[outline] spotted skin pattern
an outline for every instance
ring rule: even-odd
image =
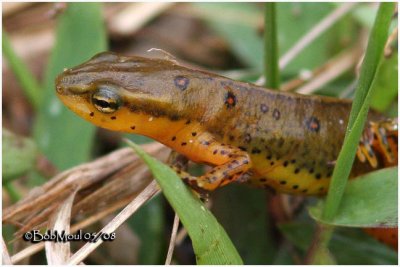
[[[112,130],[148,136],[162,143],[195,162],[213,166],[212,170],[199,177],[193,177],[178,168],[174,167],[191,186],[200,190],[210,191],[235,181],[246,182],[250,185],[265,188],[272,188],[278,192],[305,195],[321,195],[327,192],[330,180],[344,137],[351,105],[350,101],[320,96],[306,96],[293,93],[274,91],[246,83],[235,81],[209,73],[189,69],[168,60],[121,56],[106,52],[98,55],[81,65],[65,71],[57,77],[56,84],[57,94],[64,104],[80,116],[98,126]],[[397,157],[397,145],[388,133],[395,130],[397,137],[397,121],[386,121],[380,116],[371,111],[368,118],[369,122],[360,143],[351,176],[355,176],[383,166],[384,162],[394,162]],[[106,106],[109,98],[112,105]]]

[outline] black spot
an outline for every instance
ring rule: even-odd
[[[196,132],[192,132],[192,135],[193,137],[197,135],[197,133]]]
[[[246,147],[238,146],[239,149],[243,151],[247,151]]]
[[[133,130],[135,130],[136,127],[134,126],[129,127]]]
[[[300,171],[299,167],[298,169],[297,167],[294,171],[295,174],[299,173]]]
[[[262,182],[266,182],[266,178],[261,178],[260,181]]]
[[[253,154],[260,154],[261,152],[261,150],[257,148],[253,148],[251,152]]]
[[[173,136],[171,140],[174,141],[176,140],[176,136]]]
[[[115,120],[116,118],[117,117],[113,116],[112,115],[111,120]]]
[[[191,123],[191,120],[187,120],[185,124],[187,124],[187,125]]]
[[[303,189],[302,192],[305,193],[309,190],[307,189]]]
[[[272,115],[275,120],[279,120],[281,115],[279,110],[275,108]]]
[[[236,96],[231,92],[229,90],[225,96],[225,98],[224,102],[227,108],[232,108],[236,105],[237,99],[236,101]]]
[[[294,189],[298,189],[299,186],[297,185],[293,185],[292,188]]]
[[[210,143],[209,141],[203,141],[202,144],[207,146],[211,144]]]
[[[288,166],[288,161],[284,161],[283,166],[286,167]]]
[[[182,142],[181,145],[182,146],[184,146],[188,144],[186,142]]]
[[[296,163],[296,159],[292,159],[291,162],[292,164]]]
[[[272,160],[270,163],[271,166],[275,164],[274,163]]]
[[[317,178],[315,179],[320,179],[321,178],[321,174],[319,173],[317,173],[315,177]]]
[[[319,132],[320,128],[320,124],[319,120],[315,117],[311,116],[313,117],[311,117],[305,121],[305,124],[307,128],[308,129],[313,132]]]
[[[272,159],[272,155],[268,155],[266,158],[266,159],[271,160]]]
[[[230,141],[234,141],[235,137],[231,135],[230,134],[229,139]]]
[[[312,167],[309,171],[310,174],[314,173],[314,169]]]
[[[224,150],[221,150],[220,153],[222,155],[224,155],[228,153]]]
[[[89,114],[92,118],[94,116],[94,112],[90,112],[91,113]]]
[[[176,76],[174,80],[175,86],[181,90],[186,90],[189,84],[189,79],[183,76]]]
[[[217,154],[218,150],[214,150],[213,153],[215,156]]]
[[[260,107],[261,112],[265,114],[266,113],[269,111],[269,107],[267,105],[263,104],[261,104]]]
[[[283,185],[287,183],[286,181],[280,181],[280,184]]]

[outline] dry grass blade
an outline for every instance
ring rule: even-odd
[[[8,251],[8,250],[3,238],[1,238],[2,246],[2,265],[12,265],[11,259],[9,254]]]
[[[129,196],[128,198],[123,199],[104,209],[96,214],[93,215],[76,224],[71,227],[71,233],[76,233],[79,229],[83,229],[90,225],[99,221],[104,218],[113,213],[117,210],[125,206],[130,202],[131,202],[133,198]],[[26,248],[26,249],[22,250],[11,257],[11,262],[14,264],[40,251],[44,248],[44,243],[37,243]]]
[[[170,265],[171,263],[174,250],[176,243],[177,234],[178,230],[179,222],[179,218],[177,214],[178,213],[175,213],[173,225],[168,251],[165,263],[165,265]]]
[[[27,226],[26,220],[21,223],[14,222],[32,217],[32,223],[40,223],[38,217],[45,217],[40,214],[47,215],[51,213],[51,205],[54,209],[54,203],[64,200],[76,187],[80,187],[81,191],[85,189],[85,195],[79,194],[78,202],[80,201],[93,191],[99,187],[99,184],[103,186],[101,194],[96,194],[96,198],[87,198],[86,207],[80,206],[80,208],[91,209],[102,204],[107,200],[114,201],[122,198],[136,190],[139,186],[142,190],[145,185],[136,179],[131,180],[133,174],[141,164],[137,156],[128,149],[121,149],[117,151],[96,160],[90,163],[84,164],[64,172],[58,175],[42,186],[32,191],[29,196],[12,206],[7,208],[3,211],[3,221],[7,222],[11,222],[16,225],[21,224]],[[145,146],[147,151],[157,157],[166,158],[168,149],[159,144],[153,144]],[[117,185],[117,188],[108,185]]]
[[[64,172],[58,175],[47,183],[36,190],[34,190],[25,198],[13,206],[6,208],[3,212],[3,221],[6,221],[11,218],[15,220],[25,216],[27,212],[31,214],[33,210],[40,210],[52,203],[56,200],[65,199],[65,196],[70,194],[73,189],[78,186],[82,189],[100,180],[126,165],[134,160],[134,154],[128,149],[121,149],[97,160],[88,164],[84,164]]]
[[[77,192],[80,189],[76,189],[60,206],[57,212],[56,211],[50,219],[48,228],[55,232],[57,231],[59,233],[65,232],[66,235],[70,233],[71,209],[72,211],[73,202]],[[47,261],[49,265],[63,265],[69,260],[70,256],[70,242],[57,242],[47,241],[45,243],[46,255]]]
[[[151,182],[152,176],[136,155],[129,149],[120,149],[90,163],[84,164],[59,174],[45,184],[31,191],[27,197],[11,207],[6,208],[3,214],[3,221],[21,227],[15,234],[18,240],[23,232],[46,227],[49,216],[54,213],[62,202],[78,187],[80,188],[76,195],[72,209],[72,218],[84,218],[70,228],[72,233],[94,223],[128,204],[133,199]],[[146,151],[161,160],[166,160],[170,150],[157,142],[142,146]],[[14,264],[44,248],[43,243],[38,243],[18,252],[10,258]],[[101,168],[97,170],[90,170],[93,168]],[[33,205],[32,202],[38,205]]]
[[[113,232],[134,213],[145,203],[158,193],[161,192],[155,180],[151,184],[145,188],[139,196],[127,206],[109,223],[99,232],[111,234]],[[93,243],[88,243],[83,246],[80,250],[73,255],[68,263],[70,265],[75,265],[80,263],[94,250],[103,242],[100,238],[97,242]]]

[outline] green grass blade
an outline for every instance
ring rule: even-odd
[[[395,4],[393,3],[382,3],[378,11],[374,26],[371,32],[366,53],[361,70],[360,77],[354,101],[353,103],[346,135],[343,146],[338,157],[332,178],[325,206],[321,217],[326,221],[331,221],[337,212],[339,206],[344,192],[348,177],[350,173],[358,144],[368,113],[371,91],[370,89],[388,36],[388,31]]]
[[[242,260],[234,246],[224,230],[211,213],[203,204],[200,200],[194,197],[193,195],[174,171],[164,164],[148,155],[137,145],[127,140],[127,142],[146,163],[155,177],[165,196],[178,215],[183,224],[187,230],[192,242],[196,257],[197,264],[220,265],[243,264]]]
[[[40,86],[38,82],[22,60],[16,55],[13,49],[9,39],[7,35],[3,29],[2,36],[3,40],[2,44],[3,54],[7,60],[10,66],[17,78],[21,85],[21,87],[35,110],[38,110],[40,106],[42,97],[42,91]]]
[[[265,3],[264,30],[264,59],[265,67],[266,87],[273,89],[279,89],[280,84],[279,63],[279,56],[277,35],[276,14],[276,3]]]
[[[379,227],[383,226],[390,227],[397,227],[398,216],[397,212],[398,208],[397,203],[398,173],[397,167],[393,167],[372,172],[349,181],[343,196],[338,212],[332,221],[324,221],[321,217],[321,209],[323,200],[316,206],[309,209],[311,215],[314,219],[323,223],[337,226],[360,227]]]
[[[63,71],[63,69],[77,65],[88,59],[98,52],[106,50],[106,34],[105,27],[102,15],[102,5],[98,3],[67,3],[68,7],[58,20],[56,36],[56,42],[52,52],[45,77],[45,89],[43,103],[37,115],[34,135],[39,147],[47,157],[60,169],[65,169],[74,166],[78,163],[87,161],[90,157],[95,127],[77,116],[67,109],[61,102],[56,95],[54,82],[57,75]]]

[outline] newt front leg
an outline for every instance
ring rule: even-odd
[[[238,180],[241,177],[251,168],[251,161],[249,155],[239,149],[221,144],[214,143],[208,148],[212,150],[213,157],[207,159],[208,163],[221,164],[214,167],[214,168],[200,177],[196,177],[191,175],[185,171],[185,157],[174,151],[171,154],[168,162],[181,178],[195,189],[201,193],[214,190],[217,188]],[[221,163],[224,157],[226,162]]]

